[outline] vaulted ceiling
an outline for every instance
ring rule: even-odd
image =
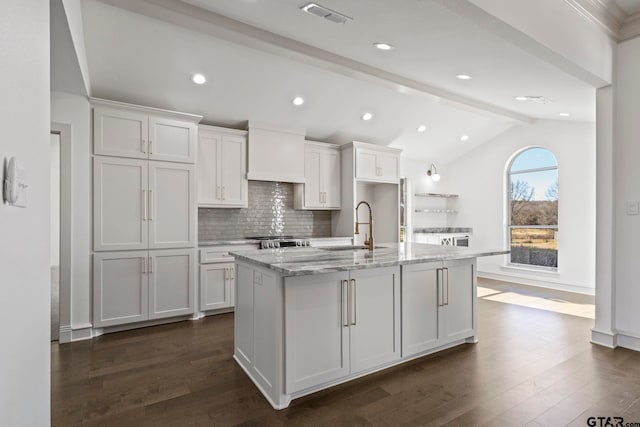
[[[300,10],[306,1],[286,0],[156,0],[147,2],[118,0],[86,0],[82,2],[83,27],[92,96],[200,114],[206,123],[243,128],[247,119],[306,128],[309,139],[340,143],[357,140],[403,148],[408,155],[417,159],[450,160],[514,125],[525,125],[537,119],[593,121],[595,114],[595,88],[519,48],[503,35],[497,34],[448,8],[442,0],[322,0],[321,4],[354,19],[339,25]],[[189,78],[196,71],[208,77],[205,85],[195,86]],[[393,44],[393,50],[381,51],[372,46],[376,41]],[[515,100],[521,95],[544,97],[544,102]],[[302,96],[306,102],[298,108],[290,103],[294,96]],[[371,121],[360,120],[364,111],[374,114]],[[458,80],[457,74],[471,75],[470,80]],[[424,133],[415,129],[425,124]]]

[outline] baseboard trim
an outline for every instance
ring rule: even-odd
[[[59,331],[59,335],[58,342],[61,344],[68,343],[72,341],[72,329],[70,325],[66,325],[64,326],[60,326]]]
[[[595,295],[595,289],[576,285],[562,283],[551,280],[545,280],[533,279],[516,275],[505,274],[482,271],[478,271],[477,276],[480,278],[484,278],[502,281],[512,282],[517,284],[533,286],[550,289],[583,294],[590,295]]]
[[[598,330],[592,329],[591,343],[609,348],[613,348],[617,347],[617,334],[611,331],[606,331]]]
[[[636,351],[640,351],[640,338],[637,334],[625,331],[617,331],[617,335],[616,339],[618,347],[623,347],[632,350]]]

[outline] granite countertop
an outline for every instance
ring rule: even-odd
[[[413,231],[414,233],[431,234],[450,234],[467,233],[472,234],[472,228],[468,227],[427,227],[425,228],[414,228]]]
[[[500,249],[484,250],[462,247],[434,245],[417,243],[381,243],[375,246],[381,246],[372,253],[365,249],[347,250],[329,250],[321,248],[287,248],[234,252],[230,253],[238,260],[247,261],[275,271],[284,276],[296,276],[327,273],[359,269],[385,267],[426,262],[473,258],[486,256],[506,254],[510,251]]]
[[[259,245],[261,240],[249,239],[230,239],[228,240],[207,240],[199,241],[198,246],[201,247],[229,246],[244,245]],[[306,237],[300,239],[307,240],[320,240],[329,241],[335,239],[336,241],[351,238],[349,237]],[[275,235],[274,238],[278,238]]]

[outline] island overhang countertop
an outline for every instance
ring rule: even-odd
[[[277,272],[283,276],[296,276],[328,273],[361,269],[385,267],[439,261],[476,258],[486,256],[508,254],[509,250],[495,249],[479,249],[463,247],[437,245],[418,243],[379,243],[373,251],[365,249],[350,249],[346,247],[324,248],[287,248],[233,252],[229,252],[238,261],[250,262]]]

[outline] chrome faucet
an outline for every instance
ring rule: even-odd
[[[369,236],[368,240],[365,240],[364,244],[368,246],[369,251],[373,251],[374,247],[373,230],[373,225],[372,210],[370,205],[366,201],[362,201],[358,203],[355,209],[356,220],[355,221],[355,234],[358,235],[359,233],[358,211],[358,209],[363,203],[367,206],[369,210]],[[362,223],[365,224],[367,223]],[[366,239],[366,234],[365,237]]]

